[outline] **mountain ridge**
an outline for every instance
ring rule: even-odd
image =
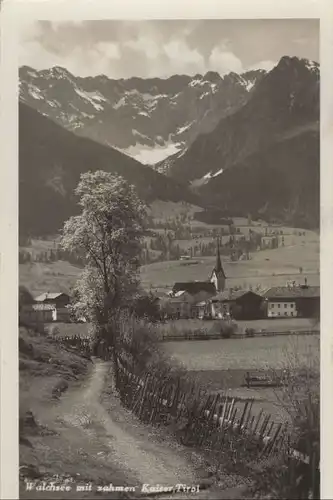
[[[24,65],[20,70],[20,100],[55,120],[59,124],[79,135],[87,137],[120,150],[144,163],[154,164],[175,152],[181,152],[188,147],[199,134],[213,130],[218,121],[243,105],[256,84],[265,74],[264,70],[251,71],[240,74],[232,73],[223,76],[211,71],[201,75],[197,74],[192,77],[185,75],[174,75],[166,79],[156,78],[143,79],[135,77],[128,79],[113,80],[103,75],[92,77],[76,77],[67,70],[57,66],[50,69],[38,71]]]
[[[320,70],[317,62],[284,55],[270,72],[249,72],[249,81],[234,72],[222,78],[216,71],[194,76],[175,75],[167,79],[147,79],[134,78],[115,83],[128,86],[127,94],[117,94],[117,88],[110,89],[110,78],[103,76],[84,78],[84,90],[79,86],[80,82],[62,67],[41,71],[40,87],[21,79],[21,102],[24,103],[27,90],[36,113],[31,121],[44,114],[57,126],[56,139],[61,149],[59,136],[85,151],[94,150],[102,167],[110,168],[101,157],[110,159],[113,168],[117,158],[124,173],[135,182],[146,198],[183,198],[196,205],[244,215],[252,212],[254,216],[264,212],[267,219],[300,221],[305,225],[319,225],[319,219],[317,191],[312,195],[306,180],[311,179],[312,185],[319,190],[319,84]],[[120,137],[125,141],[135,140],[142,147],[151,147],[152,151],[169,152],[166,158],[142,170],[143,166],[128,155],[124,155],[124,148],[96,141],[96,116],[91,120],[92,132],[86,123],[83,135],[75,129],[76,119],[67,109],[58,114],[61,104],[50,105],[59,93],[70,108],[77,107],[80,115],[87,114],[85,106],[96,109],[101,128],[114,138]],[[122,115],[115,115],[102,107],[104,97],[102,85],[113,91],[116,104],[125,100],[127,104],[119,107]],[[161,96],[162,89],[151,83],[167,86],[171,94],[162,96],[163,106],[155,100],[153,116],[145,117],[141,106],[151,106],[153,95]],[[175,132],[190,135],[178,148],[173,135],[160,136],[158,126],[166,127],[165,123]],[[54,166],[49,184],[60,194],[63,186],[54,180],[64,175]],[[224,79],[223,98],[213,99],[216,82]],[[175,90],[186,84],[187,91],[173,99]],[[271,201],[255,187],[255,183],[270,194]],[[25,66],[20,72],[33,72],[33,79],[38,77],[38,73]],[[250,187],[247,194],[238,186],[246,181]],[[174,109],[163,123],[163,109]],[[65,154],[64,160],[69,173],[73,167]],[[85,140],[85,133],[94,142],[89,145],[78,140]],[[274,194],[274,183],[280,193],[282,204]],[[30,138],[35,144],[40,145],[40,137],[35,135]],[[100,91],[94,87],[96,79],[101,83]],[[153,170],[156,174],[167,173],[167,176],[153,177]],[[302,195],[302,189],[307,193],[309,204]],[[82,153],[76,151],[74,165]],[[144,174],[141,182],[135,169]],[[295,182],[293,170],[297,173],[299,182]],[[279,181],[279,172],[285,179],[284,183]],[[47,140],[53,149],[50,132]],[[63,133],[70,134],[71,140],[64,138]],[[299,200],[296,204],[292,202],[292,196]],[[308,150],[310,144],[315,154]],[[164,181],[167,189],[161,189]],[[131,132],[126,138],[126,129]],[[281,165],[275,161],[280,157]],[[272,174],[270,179],[265,170]],[[133,115],[134,107],[138,116]],[[195,115],[198,120],[190,120]]]
[[[200,178],[209,173],[213,174],[221,169],[225,170],[249,155],[275,141],[276,136],[293,128],[319,120],[319,65],[315,65],[312,69],[308,69],[305,60],[285,56],[280,60],[279,64],[266,74],[255,88],[249,101],[234,113],[220,120],[218,124],[213,131],[199,136],[185,152],[173,161],[168,173],[175,178],[188,182]]]
[[[35,110],[23,103],[19,103],[19,202],[20,230],[32,235],[52,234],[61,229],[63,222],[70,216],[78,212],[77,201],[74,196],[74,190],[79,180],[80,174],[89,170],[103,170],[121,175],[136,187],[139,195],[148,203],[157,199],[168,201],[184,201],[198,205],[200,200],[181,183],[168,178],[118,151],[89,139],[77,136],[63,128],[50,119],[43,116]]]

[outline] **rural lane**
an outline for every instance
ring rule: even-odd
[[[123,471],[127,481],[126,486],[135,486],[137,497],[148,497],[142,491],[142,485],[147,484],[152,486],[161,485],[170,487],[181,483],[190,486],[199,485],[202,481],[197,474],[198,468],[194,464],[189,450],[170,440],[165,440],[150,427],[142,423],[131,413],[122,406],[118,397],[112,388],[107,396],[103,395],[106,377],[108,377],[108,388],[110,384],[110,364],[99,360],[94,360],[91,373],[84,382],[71,388],[53,405],[44,414],[44,418],[49,422],[55,421],[67,428],[67,439],[73,440],[72,447],[79,443],[87,449],[91,444],[91,454],[106,467],[110,466],[110,472],[115,465]],[[241,489],[235,488],[222,490],[213,488],[205,489],[201,488],[198,493],[189,493],[157,494],[157,498],[190,498],[195,499],[222,498],[240,498]],[[103,492],[101,497],[108,498],[107,493]]]

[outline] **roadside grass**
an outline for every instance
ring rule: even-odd
[[[59,337],[67,336],[71,337],[76,336],[80,336],[81,338],[85,338],[89,336],[89,325],[86,323],[65,323],[57,322],[55,323],[45,323],[45,330],[56,338]]]
[[[20,377],[19,381],[20,399],[20,415],[24,416],[27,411],[33,411],[33,407],[40,404],[44,401],[48,402],[53,397],[67,389],[69,383],[87,374],[89,369],[89,361],[73,352],[59,346],[57,342],[49,338],[44,334],[25,327],[20,327],[19,336],[19,363]]]

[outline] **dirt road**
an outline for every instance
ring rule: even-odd
[[[65,468],[68,475],[75,476],[75,482],[87,487],[86,496],[92,498],[92,493],[97,494],[96,498],[112,498],[110,485],[125,486],[135,488],[135,492],[131,491],[131,495],[145,498],[150,486],[174,487],[179,484],[195,488],[195,492],[185,494],[182,487],[178,493],[157,495],[164,498],[194,498],[198,499],[221,498],[240,498],[240,490],[222,490],[196,488],[202,481],[198,474],[198,465],[195,454],[180,446],[171,439],[166,442],[155,430],[143,424],[133,415],[122,407],[116,394],[111,390],[109,396],[102,398],[105,376],[109,374],[109,364],[95,359],[90,375],[83,384],[73,386],[54,404],[41,408],[37,417],[41,424],[55,431],[55,436],[46,436],[33,444],[40,451],[44,449],[45,460],[57,464],[56,474],[63,474]],[[96,492],[97,487],[106,489]],[[74,475],[71,470],[77,470]],[[39,495],[28,497],[35,498]]]

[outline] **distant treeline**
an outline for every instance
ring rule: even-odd
[[[231,217],[227,216],[226,216],[225,212],[218,210],[203,210],[205,211],[195,212],[193,215],[194,219],[201,222],[208,224],[213,224],[224,225],[224,226],[233,224],[233,221]]]
[[[80,267],[84,265],[84,258],[81,256],[75,255],[70,252],[58,248],[34,253],[27,250],[19,250],[19,264],[29,263],[36,262],[46,263],[50,263],[58,261],[65,261]]]

